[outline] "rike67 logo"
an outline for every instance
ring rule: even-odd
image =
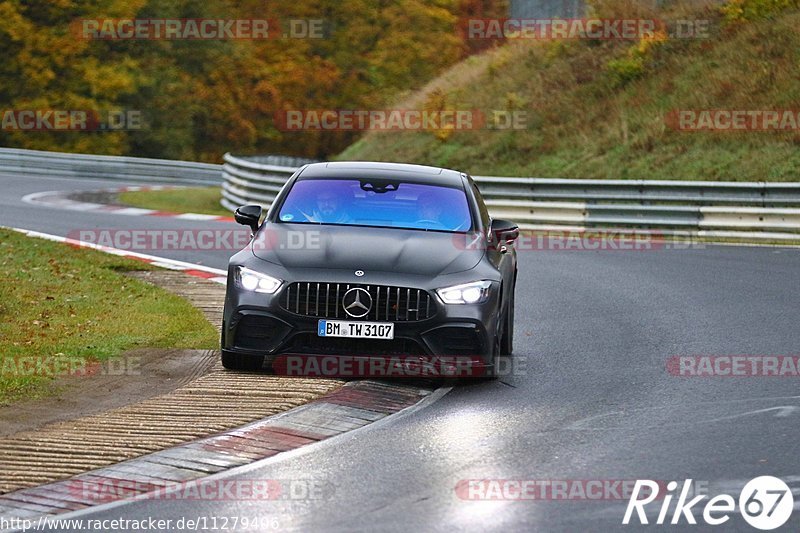
[[[760,530],[773,530],[783,525],[789,520],[794,504],[794,498],[788,485],[780,479],[770,476],[760,476],[748,482],[744,487],[738,497],[738,511],[747,523]],[[698,524],[694,515],[696,506],[698,513],[701,502],[709,496],[700,494],[689,499],[692,489],[692,479],[686,479],[681,489],[670,520],[668,517],[672,500],[678,492],[679,483],[673,480],[666,485],[666,494],[660,494],[658,482],[650,480],[637,480],[627,506],[622,524],[630,524],[635,511],[640,524],[649,524],[645,507],[654,502],[659,501],[661,505],[655,524],[663,525],[668,522],[673,525],[681,523],[683,519],[689,524]],[[711,525],[720,525],[726,523],[737,507],[734,497],[726,494],[721,494],[709,499],[702,508],[702,518],[705,523]],[[646,496],[639,499],[640,491]]]

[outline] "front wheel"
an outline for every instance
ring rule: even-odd
[[[244,355],[224,350],[223,349],[221,359],[223,367],[230,370],[251,371],[256,371],[261,369],[264,363],[264,356],[258,356]]]
[[[512,355],[513,351],[514,319],[514,302],[513,295],[511,301],[507,310],[505,319],[503,324],[501,336],[500,350],[500,354],[504,356],[508,356]]]
[[[500,339],[496,339],[493,349],[492,354],[492,362],[491,366],[487,368],[483,379],[490,381],[497,380],[500,374],[500,362],[501,358],[500,351],[500,346],[501,342]]]

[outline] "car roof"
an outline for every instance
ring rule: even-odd
[[[400,163],[378,162],[367,162],[348,161],[344,162],[331,162],[315,163],[307,165],[300,174],[300,178],[348,178],[355,179],[372,177],[373,178],[396,178],[412,180],[419,182],[459,187],[463,184],[462,179],[463,173],[453,170],[428,166]]]

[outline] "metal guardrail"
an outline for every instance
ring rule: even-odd
[[[609,228],[677,235],[769,241],[800,241],[800,183],[636,180],[595,180],[527,178],[476,176],[475,179],[494,217],[512,219],[525,229],[581,231],[588,229]],[[288,161],[271,158],[246,158],[225,154],[223,168],[222,205],[231,210],[248,203],[270,204],[286,180],[303,164],[310,161]]]
[[[78,154],[7,148],[0,148],[0,172],[7,175],[34,176],[49,176],[79,178],[97,178],[117,180],[196,185],[218,185],[222,183],[221,165],[170,160],[84,154]]]
[[[638,232],[656,231],[665,234],[775,241],[800,241],[800,183],[659,181],[653,180],[580,180],[476,176],[475,180],[483,193],[494,217],[512,219],[525,229],[582,231],[593,228],[629,229]],[[230,210],[247,203],[270,204],[287,179],[301,166],[312,160],[280,156],[242,157],[225,154],[223,165],[168,160],[0,148],[0,172],[7,175],[89,178],[194,185],[222,185],[221,204]]]
[[[221,206],[233,210],[242,205],[252,203],[267,205],[271,204],[277,194],[288,179],[298,168],[315,160],[277,156],[266,156],[242,158],[233,156],[228,152],[224,157],[224,163],[222,167],[222,174],[223,180]]]

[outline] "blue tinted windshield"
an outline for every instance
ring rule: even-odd
[[[433,185],[395,181],[332,179],[300,179],[293,185],[280,210],[278,219],[283,222],[360,225],[457,232],[467,231],[471,228],[472,222],[465,192],[461,189]]]

